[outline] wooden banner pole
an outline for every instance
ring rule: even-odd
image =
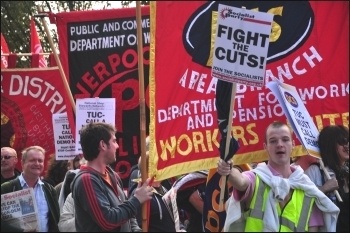
[[[327,180],[331,179],[331,178],[328,171],[325,167],[323,162],[322,159],[319,159],[320,167],[324,172],[326,176]],[[335,194],[339,202],[343,202],[343,201],[338,191],[339,190],[334,190],[334,194]]]
[[[229,114],[228,118],[227,133],[226,140],[225,155],[225,159],[229,152],[231,136],[232,135],[231,131],[232,127],[232,114],[235,101],[235,97],[236,93],[237,85],[236,83],[232,83],[231,97]],[[227,181],[227,177],[226,176],[222,176],[220,180],[220,193],[219,206],[219,210],[223,210],[224,208],[223,203],[224,205],[224,199],[225,189]]]
[[[143,184],[147,180],[148,174],[146,160],[146,148],[145,144],[146,136],[146,113],[145,108],[144,79],[143,56],[142,26],[141,10],[140,1],[136,1],[136,8],[137,30],[137,39],[138,61],[139,83],[139,93],[140,115],[140,131],[141,153],[141,178]],[[151,203],[145,202],[142,206],[142,228],[143,232],[148,232],[148,225],[147,206]]]
[[[54,46],[54,44],[51,35],[44,17],[41,17],[41,20],[48,38],[49,43],[55,58],[57,66],[58,66],[61,77],[64,84],[65,89],[68,95],[69,101],[70,99],[71,107],[73,108],[74,114],[75,112],[75,102],[71,92],[70,89],[67,79],[62,66],[57,52]],[[38,12],[42,12],[42,11],[38,5],[37,10],[38,8]]]

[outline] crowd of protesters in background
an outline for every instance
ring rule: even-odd
[[[130,176],[129,187],[123,187],[120,177],[109,165],[116,161],[116,151],[119,147],[115,136],[116,130],[112,125],[101,123],[90,123],[81,130],[82,155],[77,155],[74,160],[56,160],[55,154],[48,155],[47,167],[44,167],[45,151],[41,146],[33,146],[23,149],[21,159],[17,155],[17,151],[10,147],[1,147],[1,194],[33,187],[37,207],[39,223],[35,231],[53,231],[67,232],[88,231],[142,231],[141,205],[150,200],[148,230],[166,232],[181,231],[204,231],[202,216],[203,202],[205,195],[205,182],[199,183],[184,190],[179,189],[177,196],[178,211],[174,217],[174,210],[164,198],[176,183],[176,179],[150,183],[150,177],[142,185],[140,177],[140,164],[135,166],[135,170]],[[243,172],[235,169],[229,161],[218,160],[218,174],[228,177],[228,181],[233,185],[233,192],[226,210],[227,214],[232,213],[232,203],[240,202],[242,208],[243,224],[239,225],[227,219],[224,231],[239,226],[242,231],[261,231],[282,229],[292,231],[310,231],[324,229],[331,231],[349,231],[349,130],[343,126],[326,126],[320,132],[318,140],[322,162],[331,176],[328,180],[316,158],[308,156],[304,156],[292,161],[291,154],[294,144],[289,126],[280,122],[275,122],[266,128],[266,136],[264,147],[270,157],[263,163],[252,164],[252,170]],[[1,230],[5,232],[24,231],[20,226],[14,226],[1,219]],[[267,209],[262,210],[265,214],[260,216],[256,215],[259,203]],[[295,217],[279,210],[293,208]],[[342,202],[336,198],[334,190],[339,192]],[[308,209],[298,208],[310,201]],[[175,221],[178,217],[181,224],[176,228]],[[23,171],[17,170],[19,161]],[[184,179],[192,174],[183,174]],[[146,147],[149,142],[149,137],[146,138]],[[281,222],[271,220],[280,218]],[[247,209],[250,215],[244,214]],[[126,195],[124,189],[128,190]]]

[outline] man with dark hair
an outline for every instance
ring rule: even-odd
[[[75,223],[77,232],[84,231],[96,232],[107,231],[121,231],[119,232],[141,231],[134,216],[142,203],[152,199],[152,189],[149,185],[150,179],[146,180],[142,186],[140,181],[134,193],[128,200],[124,193],[121,180],[117,173],[112,170],[108,165],[116,161],[116,151],[119,147],[116,141],[115,133],[116,133],[114,126],[106,123],[90,123],[81,129],[80,141],[84,157],[87,161],[86,166],[82,165],[72,184],[72,195],[74,200],[75,210]]]

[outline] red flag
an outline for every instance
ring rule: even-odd
[[[9,49],[6,41],[2,33],[1,34],[1,69],[9,67],[8,66],[8,55],[2,55],[5,54],[9,54]]]
[[[31,53],[36,54],[43,53],[43,49],[42,48],[37,30],[35,24],[34,19],[32,16],[30,24],[31,42]],[[47,67],[47,62],[44,56],[45,55],[39,55],[39,67]]]

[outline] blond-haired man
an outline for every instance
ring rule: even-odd
[[[39,223],[35,231],[44,232],[52,231],[59,232],[58,225],[60,211],[59,210],[57,194],[52,186],[39,178],[44,169],[45,149],[39,146],[31,146],[22,150],[22,158],[21,160],[23,172],[16,178],[1,185],[1,194],[3,194],[25,189],[33,188],[37,206]],[[1,231],[6,232],[15,231],[20,232],[24,230],[19,227],[21,226],[14,226],[6,222],[1,221]]]

